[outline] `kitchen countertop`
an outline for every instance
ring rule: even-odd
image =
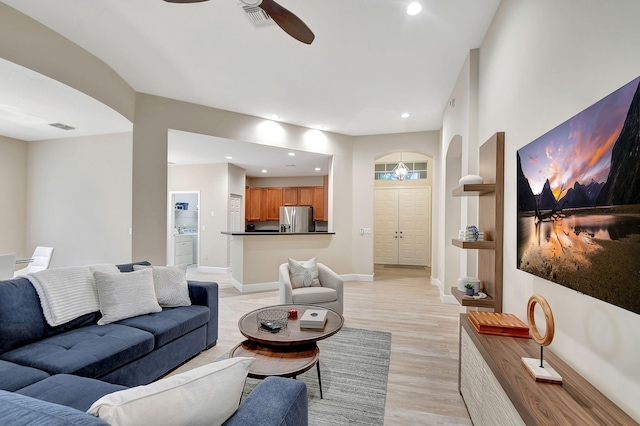
[[[268,236],[279,235],[283,236],[290,235],[335,235],[335,232],[328,232],[324,231],[314,232],[290,232],[268,231],[237,232],[227,231],[222,231],[221,233],[226,235],[237,236],[255,236],[270,235]]]

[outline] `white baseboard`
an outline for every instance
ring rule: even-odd
[[[438,287],[440,290],[442,294],[443,291],[443,286],[439,279],[436,278],[432,276],[433,277],[430,277],[431,284]]]
[[[267,282],[263,283],[251,284],[244,285],[235,279],[232,278],[231,282],[236,289],[242,293],[252,293],[256,292],[265,291],[277,290],[279,287],[279,282]]]
[[[200,273],[221,274],[225,274],[231,272],[230,268],[226,267],[214,267],[198,266],[196,270]]]
[[[444,287],[440,280],[434,277],[431,277],[430,280],[431,280],[431,284],[437,287],[438,287],[440,294],[440,299],[443,304],[458,305],[459,305],[459,303],[456,298],[452,295],[448,294],[444,294]]]
[[[346,274],[344,275],[340,275],[341,278],[345,281],[360,281],[371,282],[375,279],[373,275],[365,274]]]

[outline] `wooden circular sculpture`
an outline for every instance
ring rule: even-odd
[[[547,346],[552,342],[554,335],[554,330],[555,328],[553,316],[551,309],[545,298],[537,294],[533,294],[528,301],[528,312],[527,317],[533,339],[541,346]],[[541,336],[535,323],[534,309],[536,304],[540,304],[544,314],[546,323],[546,332],[544,336]]]

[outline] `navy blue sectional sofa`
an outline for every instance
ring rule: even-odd
[[[19,277],[0,282],[0,419],[16,418],[15,424],[56,424],[54,419],[63,418],[62,424],[101,424],[100,420],[84,413],[96,400],[109,393],[131,387],[150,383],[201,352],[215,345],[218,337],[218,283],[188,281],[189,293],[192,305],[164,309],[160,312],[126,319],[112,324],[96,325],[101,312],[90,313],[57,327],[50,327],[45,320],[37,293],[27,278]],[[275,424],[306,424],[307,406],[306,388],[303,383],[294,380],[276,378],[263,382],[254,390],[228,424],[251,424],[237,422],[241,419],[247,420],[261,411],[258,418],[264,417],[265,407],[272,405]],[[117,265],[122,272],[132,272],[133,264]],[[33,423],[26,420],[32,417],[39,420]],[[271,404],[263,404],[265,399],[271,399]],[[280,395],[273,401],[273,392]]]

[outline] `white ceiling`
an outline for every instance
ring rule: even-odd
[[[266,118],[276,113],[283,122],[309,127],[321,125],[328,131],[349,135],[363,135],[438,130],[442,124],[442,114],[469,49],[479,48],[500,0],[419,0],[424,10],[417,16],[406,15],[408,0],[278,0],[279,4],[298,15],[316,34],[311,46],[296,41],[274,25],[261,28],[254,27],[244,13],[238,0],[214,0],[191,4],[174,4],[159,0],[116,1],[112,0],[0,0],[51,28],[106,62],[137,91]],[[131,125],[106,107],[69,88],[42,76],[19,76],[20,67],[0,63],[0,120],[8,115],[15,120],[15,112],[69,124],[90,134],[130,131]],[[0,121],[0,134],[26,140],[48,139],[81,135],[52,128],[44,135],[24,126],[10,128],[5,121]],[[4,74],[11,75],[14,80],[9,85]],[[405,111],[410,117],[400,118]]]

